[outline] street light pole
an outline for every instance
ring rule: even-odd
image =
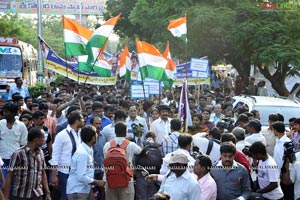
[[[42,84],[43,83],[44,71],[43,61],[41,49],[41,44],[39,40],[38,45],[38,71],[37,75],[38,83]],[[41,0],[37,0],[38,4],[38,9],[37,7],[38,14],[37,12],[38,18],[38,35],[41,36],[42,36],[42,11]]]

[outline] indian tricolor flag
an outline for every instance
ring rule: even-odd
[[[187,19],[186,14],[184,17],[174,20],[170,20],[169,24],[168,29],[175,37],[180,37],[186,44],[187,42]]]
[[[174,81],[174,74],[176,70],[176,64],[171,58],[170,50],[169,45],[169,41],[167,41],[166,49],[165,50],[163,54],[163,56],[167,59],[168,63],[165,69],[166,74],[168,78],[168,80],[164,81],[163,80],[164,86],[167,89],[171,89],[172,86]]]
[[[138,56],[140,68],[140,71],[142,80],[144,80],[146,76],[147,77],[160,81],[167,80],[167,76],[165,72],[165,68],[168,63],[167,59],[162,56],[158,49],[157,49],[152,45],[146,42],[142,41],[136,41],[136,48]]]
[[[130,72],[131,62],[130,55],[127,45],[126,45],[123,51],[120,55],[120,72],[119,74],[121,78],[127,81],[130,81],[131,77],[131,70]]]
[[[88,56],[87,55],[83,56],[78,56],[78,69],[81,71],[91,72],[92,71],[96,72],[100,77],[110,77],[111,75],[111,67],[110,65],[104,57],[102,52],[96,61],[97,62],[91,64],[94,64],[92,69],[90,64],[89,66],[87,63]],[[94,54],[99,54],[98,52]]]
[[[120,13],[118,16],[112,18],[107,21],[101,26],[97,29],[95,30],[91,38],[88,42],[87,44],[88,60],[88,64],[93,64],[93,62],[97,59],[97,55],[96,55],[92,53],[96,51],[94,49],[100,49],[104,48],[105,45],[108,40],[108,38],[112,32],[121,15]]]
[[[64,41],[66,56],[74,56],[85,55],[87,54],[86,49],[86,45],[88,41],[91,37],[93,33],[94,32],[72,20],[63,16],[63,25]]]
[[[111,66],[106,60],[104,57],[104,55],[100,55],[97,60],[94,66],[93,67],[93,71],[97,73],[99,76],[104,77],[110,77],[111,75]]]

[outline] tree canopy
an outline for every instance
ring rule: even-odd
[[[287,96],[288,92],[284,84],[286,76],[298,74],[299,72],[300,47],[299,43],[300,14],[297,12],[280,11],[274,10],[270,11],[262,10],[257,6],[257,1],[242,0],[238,1],[234,0],[201,0],[195,1],[191,0],[187,1],[159,0],[154,1],[146,0],[128,0],[125,2],[117,0],[111,0],[107,2],[107,14],[106,19],[120,12],[125,11],[116,29],[120,36],[126,37],[128,43],[132,43],[136,39],[144,40],[155,45],[162,51],[165,46],[166,40],[170,41],[171,50],[172,55],[185,61],[185,44],[177,38],[173,37],[171,33],[167,30],[169,20],[181,17],[187,14],[188,41],[187,48],[187,58],[207,56],[213,64],[226,61],[234,66],[247,83],[250,73],[250,67],[253,63],[260,71],[271,83],[273,88],[281,95]],[[275,73],[268,69],[275,67]]]

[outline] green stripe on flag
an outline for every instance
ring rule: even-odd
[[[174,80],[172,79],[167,79],[169,80],[162,81],[164,85],[165,88],[169,90],[171,89],[174,82]]]
[[[150,65],[146,65],[142,67],[140,67],[141,77],[143,81],[145,78],[146,77],[153,78],[153,79],[161,81],[168,80],[168,78],[165,72],[165,69],[163,68]]]
[[[89,64],[93,64],[95,62],[96,58],[94,56],[92,47],[101,48],[103,48],[104,47],[106,42],[108,38],[100,35],[94,35],[88,42],[86,48],[87,53],[88,57],[87,62]],[[97,55],[99,54],[95,55],[95,56],[99,56]]]
[[[111,75],[111,69],[106,69],[98,66],[94,66],[93,69],[93,71],[97,73],[100,77],[110,77]]]
[[[73,56],[86,55],[85,45],[78,43],[64,43],[65,48],[66,52],[66,56]]]
[[[121,79],[128,81],[128,82],[131,81],[131,71],[127,69],[126,70],[126,74],[120,78],[123,78]]]
[[[179,38],[185,42],[186,44],[187,42],[187,35],[186,34],[182,34]]]
[[[84,71],[89,72],[91,71],[91,65],[86,64],[88,63],[78,62],[78,68],[80,71]]]
[[[93,37],[89,40],[87,45],[91,47],[94,47],[103,48],[108,38],[104,36],[100,35],[93,35],[95,36],[91,36]]]

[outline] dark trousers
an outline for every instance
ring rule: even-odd
[[[5,180],[8,174],[8,169],[10,161],[10,159],[2,159],[4,164],[3,163],[2,173],[4,177]],[[14,200],[13,196],[14,184],[13,179],[12,177],[10,191],[10,195],[9,199],[12,200]],[[4,186],[2,184],[1,182],[0,188]]]
[[[41,197],[26,198],[14,197],[14,200],[43,200],[43,196],[39,196]]]
[[[105,187],[100,187],[96,186],[94,191],[94,188],[93,190],[94,194],[96,191],[97,195],[97,197],[96,195],[95,200],[105,200]],[[94,178],[97,180],[103,180],[103,177],[104,173],[102,172],[98,173],[96,173],[94,174]]]
[[[144,200],[148,199],[154,195],[155,194],[156,194],[159,189],[160,188],[156,186],[155,182],[150,182],[146,180],[144,176],[137,176],[136,180],[135,191],[135,200]]]
[[[66,174],[63,173],[59,172],[58,172],[59,189],[60,195],[60,200],[68,200],[66,193],[66,188],[68,177],[70,175]]]
[[[286,184],[280,183],[281,188],[284,194],[284,200],[294,200],[294,184],[284,185]]]

